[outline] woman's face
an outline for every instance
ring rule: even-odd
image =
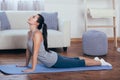
[[[28,20],[28,23],[31,25],[39,25],[39,23],[37,21],[39,17],[38,15],[33,15],[35,16],[31,16]]]

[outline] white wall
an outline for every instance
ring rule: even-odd
[[[83,33],[85,30],[85,23],[83,22],[85,22],[84,18],[85,20],[84,15],[84,9],[85,5],[84,4],[84,0],[45,0],[45,11],[57,11],[61,17],[64,17],[64,19],[67,19],[71,21],[71,38],[81,38]],[[120,30],[119,26],[120,22],[119,23],[120,19],[119,21],[120,15],[119,17],[120,10],[119,12],[120,7],[118,3],[120,3],[120,0],[116,0],[117,15],[117,33],[118,31],[119,30]],[[112,37],[112,30],[110,29],[111,30],[107,29],[99,29],[105,32],[109,37]],[[120,33],[118,33],[116,34],[120,35]],[[95,3],[92,4],[95,5]]]
[[[118,2],[117,7],[117,29],[118,35],[120,38],[120,0],[117,0],[117,4]]]

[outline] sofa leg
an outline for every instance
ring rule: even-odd
[[[66,53],[67,50],[67,47],[63,47],[63,49]]]

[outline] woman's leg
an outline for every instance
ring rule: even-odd
[[[80,67],[85,67],[86,65],[85,64],[85,60],[81,60],[77,57],[71,58],[72,57],[67,57],[59,55],[58,54],[58,58],[57,62],[51,67],[58,68],[67,68]]]
[[[99,61],[97,61],[93,59],[83,57],[79,57],[80,59],[84,59],[85,61],[86,66],[100,66],[101,64],[101,62]]]

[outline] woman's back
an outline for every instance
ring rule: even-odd
[[[44,46],[44,42],[42,41],[40,44],[40,46],[38,54],[38,60],[44,64],[48,67],[50,67],[54,65],[56,63],[57,59],[57,53],[52,51],[48,52],[46,51]],[[28,38],[28,40],[27,45],[29,50],[32,55],[34,51],[33,48],[34,44],[32,38],[35,33],[35,31],[33,32],[32,33],[31,37]]]

